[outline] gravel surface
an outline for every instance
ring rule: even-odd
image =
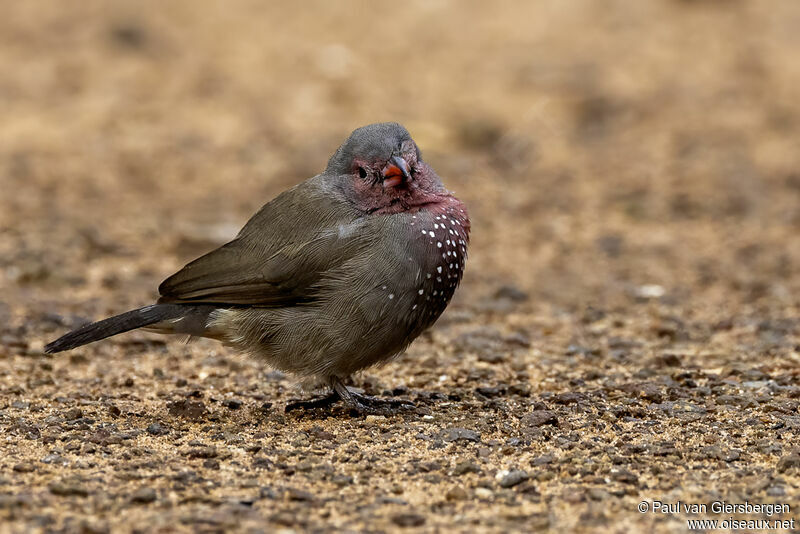
[[[769,518],[800,519],[800,99],[800,3],[703,1],[583,2],[424,2],[375,4],[219,2],[14,2],[0,23],[0,532],[405,532],[612,531],[684,532],[688,519],[767,518],[766,514],[653,513],[653,503],[777,503],[792,509]],[[152,302],[159,282],[187,261],[229,239],[256,209],[283,189],[322,170],[330,153],[353,128],[382,119],[404,122],[435,169],[470,207],[474,234],[465,280],[444,317],[396,361],[355,377],[352,385],[368,393],[411,400],[417,409],[397,416],[351,417],[343,408],[284,414],[285,403],[305,395],[290,378],[208,340],[189,341],[135,332],[55,356],[42,355],[43,344],[81,323]]]

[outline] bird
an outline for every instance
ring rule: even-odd
[[[178,334],[215,339],[302,381],[309,381],[328,389],[325,397],[288,404],[285,409],[325,407],[341,400],[352,412],[367,413],[414,407],[412,402],[367,396],[346,386],[346,382],[358,371],[390,361],[441,316],[463,278],[470,234],[470,219],[465,205],[446,189],[437,173],[422,159],[421,152],[405,127],[394,122],[372,124],[355,129],[330,157],[325,171],[288,189],[264,205],[231,241],[192,261],[160,284],[156,303],[79,327],[45,346],[45,353],[57,353],[138,328],[165,334]]]

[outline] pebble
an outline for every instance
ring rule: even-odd
[[[623,469],[614,469],[611,474],[611,479],[621,483],[628,484],[635,486],[639,486],[639,480],[637,476],[633,473],[627,470]]]
[[[217,457],[218,453],[216,447],[206,446],[201,446],[190,449],[185,453],[188,457],[193,458],[201,458],[206,459],[213,458]]]
[[[490,489],[482,487],[477,487],[474,491],[475,496],[479,499],[489,500],[493,498],[494,494]]]
[[[27,462],[25,462],[14,465],[13,469],[15,472],[26,473],[32,472],[35,470],[35,466],[31,463]]]
[[[157,498],[156,491],[152,488],[144,487],[137,490],[131,497],[131,502],[136,503],[145,504],[154,502]]]
[[[83,415],[83,411],[79,408],[73,408],[64,413],[64,418],[69,421],[78,419],[82,417]]]
[[[354,482],[354,478],[352,476],[339,474],[334,476],[331,480],[336,486],[341,487],[350,485]]]
[[[446,500],[451,501],[456,501],[468,499],[468,495],[465,489],[459,486],[454,486],[447,491],[445,495]]]
[[[587,398],[585,394],[578,392],[567,392],[558,394],[553,397],[553,401],[558,404],[570,404],[577,403],[586,399]]]
[[[471,461],[462,461],[457,464],[453,470],[453,474],[460,476],[469,473],[480,473],[481,471],[480,467],[475,463]]]
[[[495,364],[503,363],[508,359],[508,355],[501,352],[480,352],[477,357],[478,360],[486,363]]]
[[[636,287],[634,291],[634,295],[638,298],[643,299],[655,299],[660,298],[664,296],[666,292],[662,286],[654,284],[648,284]]]
[[[794,451],[789,454],[781,458],[778,462],[776,467],[778,472],[790,472],[797,471],[800,467],[800,454],[796,451]]]
[[[309,502],[314,500],[314,496],[310,492],[294,488],[288,488],[284,495],[286,499],[290,501],[305,502]]]
[[[205,404],[201,401],[194,401],[186,399],[183,399],[166,404],[171,416],[179,417],[191,420],[197,420],[202,418],[206,411]]]
[[[456,427],[452,427],[444,430],[441,434],[442,439],[447,442],[480,442],[480,434],[475,431],[463,428]]]
[[[62,480],[51,483],[49,487],[50,491],[55,495],[64,496],[78,496],[83,497],[88,496],[89,492],[80,481],[68,480]]]
[[[537,427],[545,425],[558,425],[558,419],[555,412],[548,410],[535,410],[530,413],[523,416],[522,423],[527,426],[533,427]]]
[[[529,479],[529,475],[525,470],[513,469],[508,471],[499,471],[496,476],[496,478],[501,488],[509,488],[517,485]]]
[[[491,387],[487,386],[483,386],[475,389],[476,393],[483,396],[488,398],[492,398],[504,395],[506,391],[506,387],[502,386],[493,386]]]
[[[167,432],[160,423],[156,422],[148,426],[146,430],[150,434],[156,436],[166,434]]]
[[[243,403],[240,400],[236,399],[226,399],[226,400],[222,402],[223,406],[231,410],[236,410],[240,409]]]
[[[425,517],[419,514],[413,513],[403,513],[399,514],[392,515],[392,522],[397,525],[401,527],[418,527],[424,525],[426,521]]]
[[[386,420],[386,417],[382,415],[378,415],[370,414],[365,417],[365,422],[369,424],[374,424],[382,422]]]

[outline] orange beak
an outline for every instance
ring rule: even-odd
[[[384,188],[397,187],[403,183],[411,180],[411,176],[409,170],[408,165],[404,159],[398,156],[393,156],[384,168],[382,172],[383,177],[383,181],[382,181]]]

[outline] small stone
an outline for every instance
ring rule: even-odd
[[[621,469],[612,472],[611,477],[614,480],[621,483],[628,484],[635,486],[638,486],[639,482],[638,477],[633,473],[627,470]]]
[[[213,458],[217,457],[218,453],[216,447],[202,446],[200,447],[196,447],[191,449],[186,452],[186,455],[191,458],[201,458],[206,459]]]
[[[336,475],[332,477],[332,482],[339,487],[347,486],[352,484],[354,480],[352,476],[347,475],[343,475],[339,474],[341,475]]]
[[[493,498],[494,494],[490,489],[483,487],[479,487],[474,490],[475,496],[479,499],[489,500]]]
[[[80,418],[84,415],[83,414],[81,409],[76,407],[71,409],[66,412],[65,411],[64,418],[67,420],[75,420]]]
[[[288,488],[285,493],[285,498],[290,501],[307,502],[313,501],[314,497],[311,493],[306,491],[293,488]]]
[[[31,463],[27,462],[25,462],[14,465],[13,469],[15,472],[26,473],[32,472],[35,470],[35,466]]]
[[[666,353],[657,358],[657,363],[664,366],[673,367],[677,367],[681,365],[681,361],[678,355],[670,353]]]
[[[781,497],[785,496],[786,492],[784,488],[778,484],[767,489],[766,494],[772,497]]]
[[[459,486],[456,486],[451,488],[446,492],[445,496],[446,500],[451,501],[456,501],[468,499],[468,495],[465,489]]]
[[[278,498],[278,496],[275,491],[271,488],[266,486],[260,488],[259,493],[259,498],[263,499],[267,499],[274,500]]]
[[[570,404],[577,403],[586,399],[586,395],[582,393],[576,392],[566,392],[554,396],[553,401],[558,404]]]
[[[157,498],[156,491],[152,488],[143,487],[137,490],[131,497],[131,502],[134,503],[145,504],[154,502]]]
[[[554,411],[546,410],[535,410],[530,413],[523,416],[522,423],[527,426],[533,427],[537,427],[549,424],[550,425],[558,425],[558,419]]]
[[[519,384],[514,384],[509,387],[508,392],[511,395],[517,395],[523,397],[529,397],[531,392],[531,388],[529,384],[521,383]]]
[[[124,382],[124,386],[127,387],[133,387],[134,385],[134,379],[130,377],[128,377]]]
[[[397,525],[401,527],[418,527],[424,525],[426,521],[425,517],[419,514],[413,513],[403,513],[392,516],[392,522]]]
[[[640,385],[639,392],[640,396],[645,399],[656,403],[660,403],[663,399],[661,392],[659,387],[654,384],[649,383],[645,383]]]
[[[634,291],[634,295],[638,298],[643,299],[656,299],[660,298],[664,296],[666,292],[662,286],[654,284],[648,284],[636,287]]]
[[[792,471],[800,469],[800,454],[796,451],[795,451],[781,458],[778,462],[776,467],[778,472],[783,472]]]
[[[55,495],[64,496],[77,496],[84,497],[88,495],[89,491],[83,486],[81,482],[72,480],[64,480],[51,483],[49,487],[50,491]]]
[[[475,391],[480,395],[487,398],[492,398],[496,397],[501,396],[506,392],[506,388],[502,386],[495,386],[491,387],[487,386],[478,387]]]
[[[378,415],[370,414],[365,417],[365,422],[369,424],[374,424],[382,422],[386,420],[386,417],[382,415]]]
[[[236,410],[240,409],[243,403],[240,400],[236,399],[226,399],[222,404],[223,404],[223,406],[231,410]]]
[[[499,485],[503,488],[509,488],[518,485],[524,481],[528,480],[529,476],[527,472],[517,469],[513,469],[509,471],[501,471],[496,475]]]
[[[205,406],[202,401],[193,401],[186,399],[175,401],[167,404],[168,411],[172,416],[179,417],[191,420],[197,420],[203,417],[206,411]]]
[[[460,476],[469,473],[480,473],[481,470],[479,466],[473,462],[469,461],[463,461],[458,463],[455,467],[453,471],[454,474]]]
[[[303,473],[311,472],[314,468],[314,464],[308,460],[304,460],[296,464],[295,468],[297,472],[305,472]]]
[[[486,352],[484,353],[479,353],[477,357],[479,361],[492,364],[498,364],[503,362],[507,360],[508,356],[505,354],[498,352]]]
[[[442,439],[447,442],[480,442],[480,434],[477,432],[472,430],[456,427],[452,427],[442,432]]]
[[[737,449],[732,449],[723,453],[719,458],[721,460],[727,462],[732,462],[740,459],[741,453]]]
[[[147,427],[147,432],[152,435],[156,436],[166,434],[167,432],[160,423],[157,422],[152,424]]]

